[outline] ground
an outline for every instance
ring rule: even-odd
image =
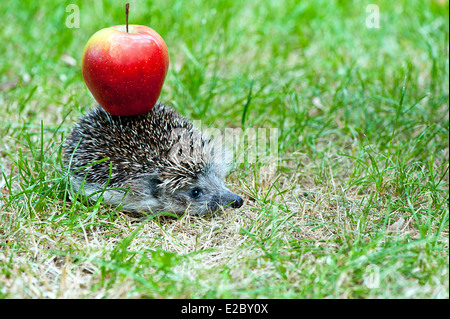
[[[80,67],[82,49],[91,35],[100,28],[125,23],[124,3],[101,1],[77,1],[75,9],[62,2],[26,0],[0,3],[0,139],[0,296],[4,298],[449,298],[448,210],[449,150],[449,44],[448,1],[377,1],[371,4],[355,1],[130,1],[130,23],[151,26],[165,39],[170,55],[170,67],[160,100],[170,104],[187,117],[218,129],[277,129],[276,155],[264,160],[239,162],[227,179],[228,186],[246,200],[240,210],[226,210],[210,216],[159,217],[140,220],[104,205],[101,201],[92,205],[72,200],[67,173],[61,161],[61,146],[76,120],[96,104],[83,83]],[[79,27],[71,15],[79,8]]]

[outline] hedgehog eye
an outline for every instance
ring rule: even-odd
[[[196,189],[191,190],[190,194],[192,198],[193,197],[195,199],[199,198],[202,194],[203,193],[201,189],[197,188],[194,188]]]

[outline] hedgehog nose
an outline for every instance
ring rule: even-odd
[[[243,199],[239,196],[237,194],[235,200],[231,203],[231,207],[234,208],[240,208],[243,204]]]

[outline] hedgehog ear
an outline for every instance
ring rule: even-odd
[[[157,197],[159,196],[161,192],[161,188],[159,187],[162,183],[162,181],[157,174],[150,174],[146,176],[146,180],[148,184],[148,186],[152,195],[152,196]]]
[[[155,197],[159,195],[161,191],[161,187],[157,187],[163,182],[161,181],[157,174],[143,174],[141,175],[140,175],[132,181],[129,186],[130,186],[130,190],[133,192],[139,193],[151,191],[149,192]]]
[[[147,175],[147,178],[146,178],[149,183],[153,185],[158,186],[160,184],[162,184],[162,181],[157,174],[151,174]]]

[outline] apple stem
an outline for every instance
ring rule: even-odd
[[[129,3],[127,3],[126,6],[126,31],[128,34],[128,23],[129,7]]]

